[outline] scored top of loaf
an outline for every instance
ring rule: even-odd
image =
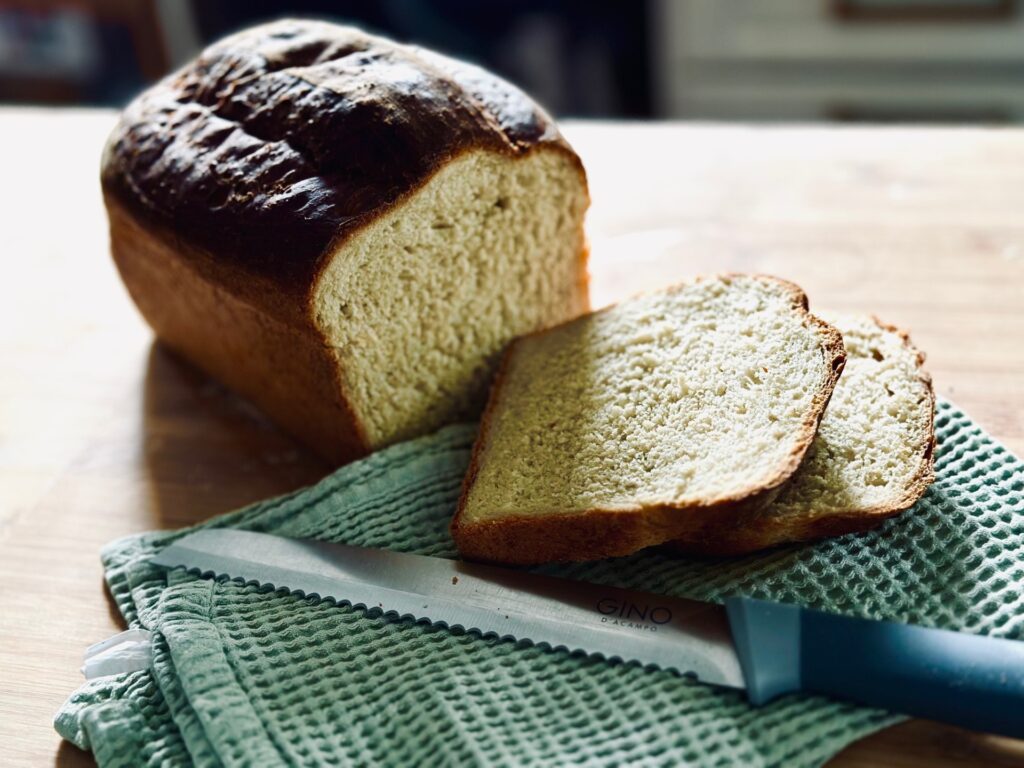
[[[147,224],[165,229],[191,246],[191,255],[213,279],[243,293],[247,287],[230,278],[240,271],[263,286],[306,298],[323,264],[324,254],[423,184],[444,163],[467,150],[482,148],[517,156],[543,144],[575,156],[545,112],[517,88],[480,68],[345,27],[323,22],[284,20],[242,31],[207,48],[200,56],[139,96],[126,108],[107,145],[101,169],[104,193]]]

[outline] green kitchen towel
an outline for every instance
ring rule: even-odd
[[[737,692],[714,689],[670,672],[457,632],[240,584],[208,581],[151,567],[145,559],[183,532],[160,532],[119,540],[103,552],[108,582],[128,625],[153,630],[152,670],[89,681],[70,698],[55,719],[60,735],[94,752],[100,766],[141,765],[564,765],[819,766],[854,740],[899,720],[890,714],[812,696],[792,695],[755,709]],[[858,616],[893,619],[1011,638],[1024,638],[1024,465],[948,403],[939,403],[937,481],[915,508],[869,533],[728,560],[690,559],[654,550],[615,560],[544,568],[558,575],[716,601],[734,593],[792,602]],[[339,470],[314,486],[205,523],[449,557],[455,554],[447,532],[474,434],[472,426],[457,426],[383,451]]]

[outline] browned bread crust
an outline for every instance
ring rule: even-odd
[[[708,499],[698,506],[638,505],[626,508],[597,508],[580,513],[516,517],[470,524],[462,519],[470,491],[489,447],[491,419],[500,402],[505,374],[519,348],[520,340],[513,342],[505,354],[488,401],[450,531],[461,555],[466,559],[515,564],[580,561],[625,555],[675,539],[697,537],[714,530],[729,530],[757,510],[770,503],[801,462],[816,433],[818,424],[847,359],[840,332],[809,312],[807,296],[797,285],[771,276],[754,275],[758,279],[774,281],[788,289],[794,310],[804,315],[806,324],[817,327],[822,338],[824,375],[792,453],[772,477],[733,495]],[[668,290],[684,290],[689,283]],[[586,316],[569,322],[586,322]],[[711,278],[699,277],[694,282]]]
[[[283,321],[200,276],[183,255],[192,249],[186,243],[155,234],[151,227],[145,227],[113,200],[107,199],[113,257],[132,298],[162,342],[212,376],[259,405],[276,421],[329,460],[342,464],[368,452],[361,425],[347,403],[333,355],[315,334]]]
[[[433,53],[325,22],[285,20],[249,29],[214,44],[193,61],[142,94],[127,107],[104,149],[101,178],[111,224],[112,251],[129,291],[157,335],[208,372],[252,398],[277,421],[338,464],[364,455],[370,448],[336,373],[337,357],[312,320],[312,298],[321,273],[340,244],[419,190],[445,164],[467,152],[481,149],[518,157],[539,150],[561,152],[575,164],[585,187],[583,166],[546,114],[519,89],[480,69]],[[579,289],[586,296],[585,253],[581,253]]]
[[[925,354],[914,346],[907,332],[873,317],[879,328],[898,334],[907,348],[914,354],[917,362],[917,377],[926,392],[930,419],[927,439],[921,445],[918,469],[902,496],[885,505],[847,511],[840,514],[777,517],[767,514],[767,505],[747,511],[736,520],[731,528],[710,527],[668,544],[670,548],[683,553],[713,556],[729,556],[745,554],[787,543],[812,541],[871,530],[886,520],[912,507],[934,481],[934,457],[936,440],[934,426],[935,396],[931,376],[924,370]]]

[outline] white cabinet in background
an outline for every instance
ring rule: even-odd
[[[652,69],[655,80],[655,106],[660,116],[736,120],[864,120],[869,121],[1024,122],[1024,7],[1013,0],[657,0],[652,9]]]

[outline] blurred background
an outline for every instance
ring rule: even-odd
[[[250,0],[0,0],[0,103],[119,106],[147,84],[176,67],[209,42],[240,27],[286,15],[312,16],[349,22],[400,40],[421,44],[483,64],[525,88],[558,116],[802,121],[1008,123],[1024,121],[1024,4],[1015,0],[611,0],[491,0],[379,0],[375,2]]]

